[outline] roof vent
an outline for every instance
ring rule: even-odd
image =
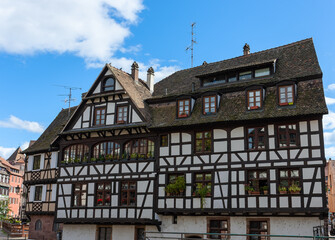
[[[243,48],[243,55],[246,55],[250,54],[250,47],[246,42]]]
[[[202,65],[207,65],[208,64],[205,60]]]
[[[135,82],[136,83],[140,82],[139,81],[138,79],[139,71],[139,67],[136,61],[135,60],[131,67],[131,75],[133,79]]]

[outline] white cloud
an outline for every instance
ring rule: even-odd
[[[330,132],[324,132],[324,139],[325,145],[335,145],[335,130],[334,130]]]
[[[329,86],[328,84],[327,90],[335,90],[335,84],[330,84]]]
[[[84,59],[89,63],[93,61],[105,62],[109,59],[120,49],[125,50],[122,46],[126,37],[130,36],[129,25],[138,23],[138,15],[144,8],[141,0],[58,0],[54,1],[40,0],[0,0],[0,50],[12,54],[33,54],[37,52],[55,52],[60,53],[71,52]],[[136,50],[140,46],[130,47],[130,51]]]
[[[29,146],[29,142],[27,141],[23,143],[22,142],[21,146],[20,146],[22,151],[28,148]]]
[[[335,98],[333,98],[325,97],[325,98],[327,105],[330,105],[335,104]]]
[[[15,148],[8,148],[0,146],[0,156],[6,159],[17,149]]]
[[[12,115],[11,115],[9,119],[5,121],[0,121],[0,127],[7,128],[23,129],[31,132],[38,133],[42,133],[44,130],[43,126],[42,126],[37,122],[22,120]]]
[[[331,111],[330,110],[327,116],[326,114],[323,118],[323,127],[325,130],[334,129],[335,129],[335,113]]]
[[[326,159],[332,158],[330,159],[335,159],[335,147],[327,147],[329,148],[325,148],[325,151]]]

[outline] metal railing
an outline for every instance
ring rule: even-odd
[[[209,233],[175,232],[156,232],[146,231],[144,234],[144,239],[147,240],[163,239],[178,240],[185,240],[200,239],[204,240],[211,239],[237,240],[271,240],[276,240],[309,239],[317,240],[318,239],[322,240],[323,239],[335,239],[335,237],[323,236],[311,236],[289,235],[274,235],[252,234],[245,234],[223,233]],[[285,231],[285,229],[282,230]]]

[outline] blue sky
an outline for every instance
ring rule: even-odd
[[[0,5],[0,81],[1,97],[0,120],[0,156],[7,157],[19,146],[26,147],[29,140],[38,138],[42,131],[47,127],[62,108],[66,108],[62,94],[67,94],[68,90],[55,85],[79,87],[83,89],[74,91],[75,105],[79,104],[81,92],[87,91],[100,72],[103,65],[107,62],[129,72],[131,64],[135,59],[139,64],[142,78],[146,79],[145,72],[151,66],[154,66],[156,82],[177,70],[190,67],[190,53],[184,50],[190,43],[191,23],[196,22],[195,30],[197,43],[194,50],[194,65],[200,65],[203,61],[212,62],[242,55],[243,44],[248,42],[253,52],[275,47],[308,38],[313,37],[320,65],[323,71],[323,81],[330,114],[324,117],[326,157],[335,157],[335,27],[335,17],[333,13],[335,2],[331,0],[317,1],[306,0],[286,1],[233,1],[213,0],[209,1],[185,0],[156,1],[152,0],[57,0],[53,1],[35,0],[1,0]]]

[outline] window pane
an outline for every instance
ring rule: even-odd
[[[261,69],[255,70],[255,77],[258,77],[270,75],[270,68],[265,68]]]

